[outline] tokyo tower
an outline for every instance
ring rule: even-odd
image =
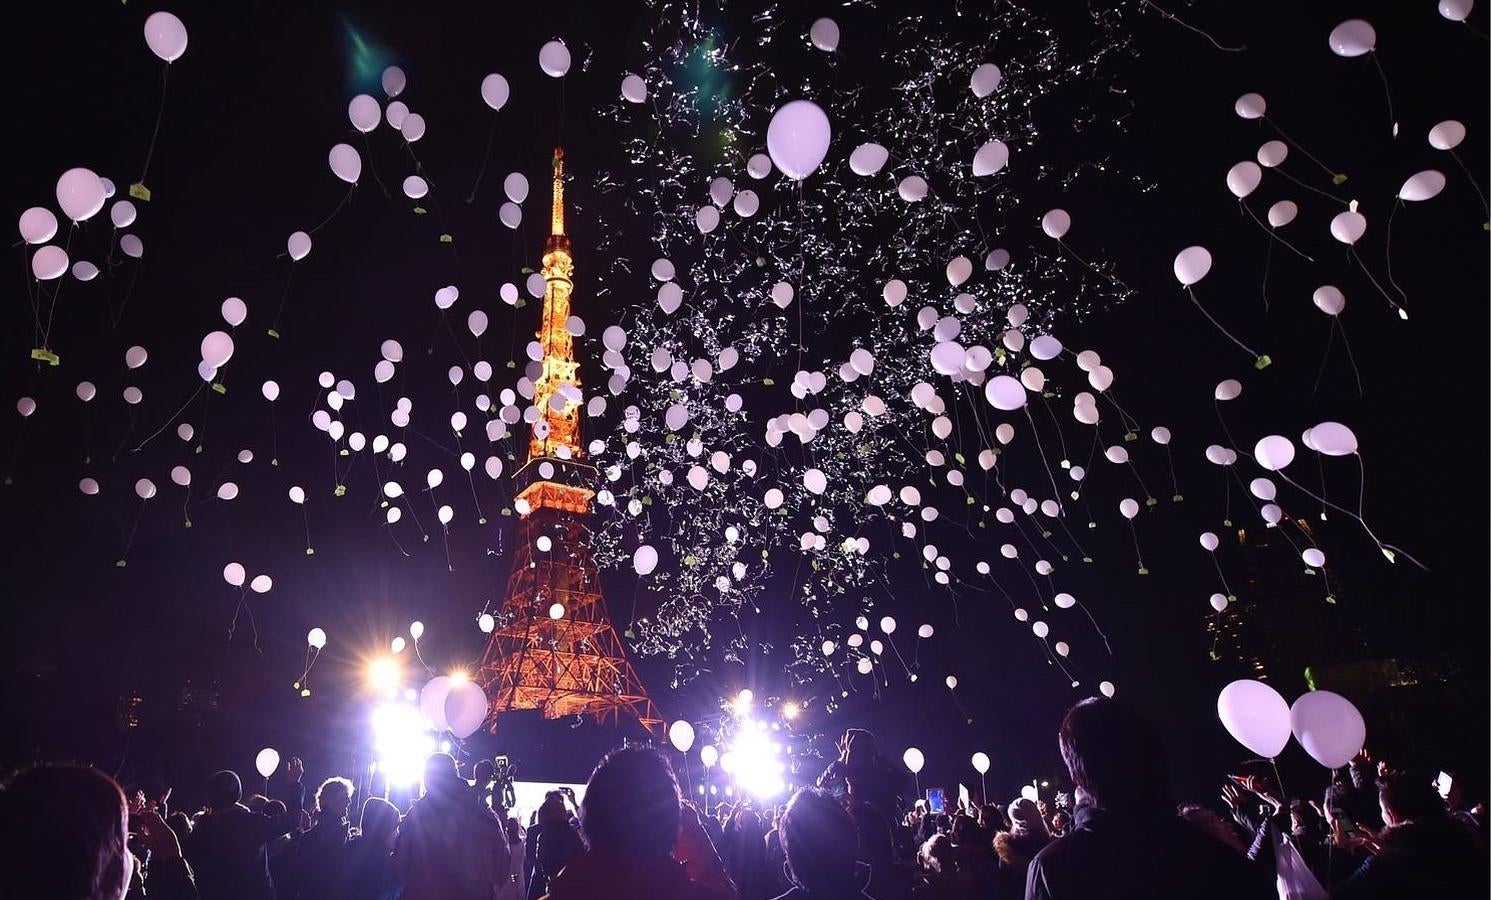
[[[556,147],[553,160],[551,227],[541,264],[545,287],[541,325],[537,337],[542,348],[541,372],[534,380],[533,406],[541,413],[532,425],[526,463],[514,473],[515,509],[519,517],[513,561],[504,602],[475,677],[491,700],[489,727],[495,731],[497,715],[506,711],[536,709],[545,717],[592,716],[598,721],[619,721],[623,714],[637,720],[649,731],[662,729],[664,723],[627,657],[606,609],[586,525],[596,470],[585,462],[580,433],[580,380],[569,326],[573,273],[571,246],[564,224],[563,149]]]

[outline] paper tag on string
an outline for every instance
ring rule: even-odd
[[[142,183],[138,182],[130,185],[128,191],[130,197],[146,202],[151,201],[151,191]]]

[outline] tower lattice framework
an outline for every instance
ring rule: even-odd
[[[501,712],[536,708],[544,717],[591,716],[602,722],[630,715],[650,730],[661,730],[663,721],[632,666],[608,614],[590,547],[587,524],[594,468],[585,463],[579,428],[580,380],[569,327],[574,262],[564,223],[563,150],[554,150],[551,232],[546,242],[542,272],[546,282],[542,321],[537,336],[543,350],[540,375],[534,379],[534,405],[542,414],[532,427],[527,461],[514,475],[518,524],[513,564],[503,604],[476,676],[491,700],[490,728]]]

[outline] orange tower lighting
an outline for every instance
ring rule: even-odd
[[[511,710],[536,709],[545,717],[591,716],[601,721],[632,717],[649,730],[661,732],[664,723],[629,660],[607,612],[586,528],[595,470],[585,462],[580,433],[581,384],[570,331],[573,261],[565,226],[563,149],[554,152],[551,227],[542,261],[545,289],[541,325],[536,335],[544,352],[534,382],[533,404],[541,413],[532,426],[527,461],[514,475],[518,527],[512,567],[504,602],[475,678],[492,702],[488,727],[495,729],[497,715]],[[549,537],[548,550],[538,550],[539,537]]]

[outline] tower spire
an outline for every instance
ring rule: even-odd
[[[564,184],[564,152],[561,146],[554,149],[553,162],[551,217],[551,231],[545,247],[546,252],[558,248],[569,249],[569,241],[565,231]]]

